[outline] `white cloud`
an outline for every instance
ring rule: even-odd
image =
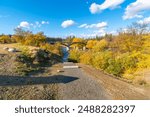
[[[83,24],[78,27],[80,28],[104,28],[108,26],[107,22],[100,22],[100,23],[88,25],[89,24]]]
[[[140,20],[136,23],[141,24],[150,24],[150,17],[146,17],[148,18],[144,18],[143,20]]]
[[[93,38],[97,36],[102,37],[100,36],[105,36],[107,34],[117,35],[118,33],[119,32],[112,30],[114,31],[109,31],[109,32],[105,30],[107,29],[98,29],[100,30],[96,30],[91,33],[84,33],[80,35],[80,37],[85,38]]]
[[[44,25],[45,24],[49,24],[49,22],[47,21],[43,21],[40,23]]]
[[[128,5],[125,11],[125,13],[123,17],[123,19],[127,20],[126,19],[138,18],[142,18],[143,16],[142,17],[141,12],[143,12],[145,10],[150,10],[150,1],[148,0],[136,0],[136,2],[134,2]]]
[[[36,21],[34,25],[33,23],[33,26],[34,28],[39,27],[39,29],[42,25],[40,22]]]
[[[93,33],[84,34],[86,33],[81,34],[81,37],[88,38],[90,37],[103,36],[106,34],[106,28],[108,25],[108,23],[106,22],[99,22],[101,23],[93,24],[83,24],[78,27],[79,28],[91,29],[94,31],[89,31]]]
[[[27,21],[23,21],[19,23],[21,24],[17,27],[24,28],[29,28],[30,26],[30,25]]]
[[[95,33],[90,34],[86,34],[84,33],[79,36],[82,38],[89,38],[96,37]]]
[[[39,28],[43,25],[48,24],[50,23],[47,21],[43,21],[41,22],[37,21],[34,23],[30,23],[26,21],[22,21],[22,23],[21,21],[18,27],[21,28]]]
[[[61,26],[64,28],[70,27],[71,26],[75,24],[76,23],[72,20],[67,20],[63,22],[62,22]]]
[[[37,21],[34,23],[37,25],[41,24]]]
[[[94,31],[95,35],[100,36],[104,36],[106,33],[105,29],[100,29],[96,31]]]
[[[97,13],[101,11],[100,5],[99,5],[95,3],[91,4],[90,8],[90,12],[93,14]]]
[[[107,33],[104,31],[102,32],[94,32],[90,34],[91,33],[86,34],[84,33],[80,35],[80,37],[85,38],[93,38],[97,36],[103,36]]]
[[[91,4],[90,8],[89,8],[91,13],[94,14],[98,13],[106,9],[114,9],[120,7],[119,5],[123,3],[125,0],[105,0],[104,3],[103,3],[100,5],[95,3]]]
[[[88,26],[87,24],[83,24],[78,27],[80,28],[84,28]]]

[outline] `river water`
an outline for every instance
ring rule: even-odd
[[[69,51],[68,53],[68,48],[66,47],[62,47],[63,55],[63,62],[67,62],[68,61]]]

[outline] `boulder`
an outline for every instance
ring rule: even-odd
[[[63,70],[57,70],[57,73],[64,72]]]
[[[16,48],[9,48],[8,51],[11,52],[16,52],[17,51]]]

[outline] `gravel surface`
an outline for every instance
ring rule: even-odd
[[[14,55],[13,54],[7,55],[0,54],[0,75],[9,75],[13,76],[18,75],[20,74],[16,73],[15,68],[16,70],[16,63],[15,59],[16,59]]]
[[[84,72],[80,68],[76,68],[74,69],[63,69],[64,71],[63,73],[59,73],[64,76],[66,76],[63,78],[70,78],[71,82],[66,83],[62,84],[59,85],[59,89],[62,89],[59,91],[60,99],[67,100],[96,100],[111,99],[110,95],[108,95],[108,94],[103,87],[99,85],[99,83]],[[64,66],[70,66],[75,65],[72,63],[64,63]]]

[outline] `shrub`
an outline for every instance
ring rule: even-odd
[[[137,64],[138,69],[141,69],[150,68],[150,55],[148,54],[141,54],[142,58],[141,59]]]
[[[52,45],[48,43],[42,43],[41,45],[40,43],[40,48],[49,52],[53,53],[57,55],[62,56],[62,50],[60,44],[61,43],[57,43],[53,45]]]
[[[124,72],[123,70],[123,75],[121,75],[125,78],[130,79],[134,79],[135,78],[135,74],[133,74],[137,71],[139,63],[140,63],[144,56],[139,52],[131,52],[133,53],[129,53],[121,54],[120,56],[121,64],[123,68]]]
[[[45,43],[46,42],[46,38],[43,33],[38,33],[36,34],[29,34],[25,37],[25,41],[24,44],[27,45],[35,46],[39,47],[41,43]]]
[[[78,50],[70,50],[69,55],[69,56],[68,60],[74,62],[80,62],[80,57],[83,52],[82,52]]]
[[[107,72],[116,76],[121,76],[121,75],[123,71],[123,67],[120,60],[119,59],[115,59],[111,58],[112,59],[109,59],[108,63],[109,63],[108,67],[106,69]]]
[[[91,65],[92,63],[92,52],[88,51],[90,52],[86,52],[80,56],[80,62],[86,64]]]
[[[15,42],[24,44],[24,40],[25,41],[23,36],[19,35],[13,35],[12,38],[13,41]]]
[[[91,49],[96,45],[98,41],[96,40],[89,40],[86,45],[86,48]]]
[[[105,70],[109,65],[108,61],[110,61],[108,60],[112,57],[112,53],[108,51],[104,51],[106,52],[98,52],[93,54],[92,65],[97,68],[100,69],[101,69]]]
[[[121,58],[120,58],[122,62],[122,65],[126,71],[128,69],[136,68],[138,60],[137,56],[129,53],[128,53],[121,55]]]
[[[18,61],[25,63],[29,65],[31,64],[33,60],[32,60],[30,51],[29,47],[25,46],[19,46],[19,48],[21,51],[20,55],[18,57]]]
[[[130,69],[132,68],[124,70],[124,74],[123,72],[122,77],[126,79],[133,80],[135,78],[135,74],[134,74],[136,70],[136,68],[134,69]]]
[[[104,39],[102,40],[97,42],[93,48],[93,51],[96,52],[104,51],[107,47],[108,46],[108,42]]]
[[[0,43],[4,44],[7,43],[11,43],[11,39],[10,36],[6,35],[2,35],[1,37],[0,35]]]

